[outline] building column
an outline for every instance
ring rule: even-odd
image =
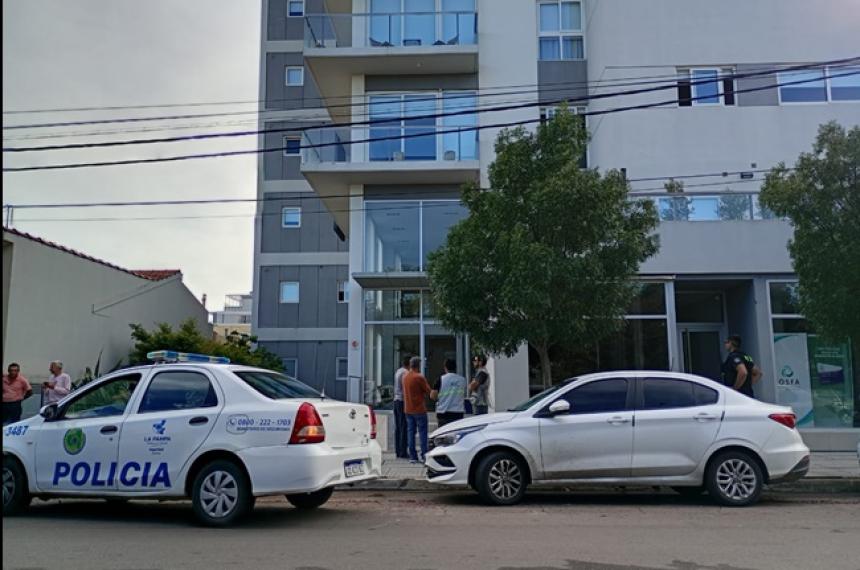
[[[489,394],[490,411],[505,411],[514,406],[523,402],[529,398],[529,364],[527,344],[524,343],[513,357],[497,356],[488,359],[487,368],[491,378]]]

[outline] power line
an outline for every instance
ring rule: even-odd
[[[133,117],[104,119],[84,121],[73,121],[4,126],[4,130],[45,128],[116,123],[130,123],[163,120],[181,120],[195,118],[209,118],[213,117],[282,112],[286,110],[274,110],[270,111],[246,111],[226,113],[211,113],[174,115],[155,117]],[[775,70],[783,72],[844,64],[860,59],[856,57],[796,66],[783,67]],[[325,105],[325,109],[344,108],[367,105],[366,102],[351,102],[353,103]],[[734,74],[735,77],[745,77],[759,75],[759,72],[752,71],[744,74]],[[584,83],[570,82],[559,82],[545,85],[575,85]],[[517,92],[500,93],[486,96],[496,96],[525,93],[521,91]],[[471,91],[463,97],[472,97],[481,89]],[[548,91],[542,88],[525,91],[530,93]],[[674,84],[677,79],[677,74],[673,80],[666,81]],[[714,80],[702,80],[707,84]],[[343,98],[355,98],[351,96],[343,96]],[[435,100],[435,96],[425,100]],[[642,83],[654,83],[654,81],[647,81]],[[729,75],[719,79],[728,79]]]
[[[186,155],[177,155],[168,157],[79,163],[64,163],[47,165],[3,168],[3,172],[21,172],[115,166],[122,166],[214,158],[221,158],[284,151],[285,146],[270,148],[258,148],[249,150],[227,151]],[[386,140],[398,140],[429,136],[425,133],[417,133],[346,141],[300,145],[301,149],[319,148],[333,146],[343,146],[376,142]],[[580,116],[597,116],[629,111],[650,109],[679,103],[681,99],[677,98],[663,101],[581,113]],[[483,125],[451,128],[433,134],[458,133],[519,126],[541,122],[541,118]],[[733,90],[734,94],[760,91],[819,81],[817,78],[779,83],[765,86]],[[711,94],[684,98],[684,101],[693,101],[712,98]],[[832,77],[856,75],[858,71]],[[530,106],[541,106],[547,103],[538,103]]]
[[[349,94],[345,95],[335,95],[328,97],[310,97],[275,99],[264,99],[202,102],[198,101],[182,103],[136,104],[104,106],[71,107],[51,108],[4,110],[2,115],[35,114],[70,112],[90,112],[97,111],[120,110],[219,106],[289,102],[302,101],[302,102],[315,101],[321,102],[323,106],[329,106],[322,102],[339,99],[351,101],[356,95]],[[558,82],[510,84],[484,88],[477,91],[487,91],[528,87],[550,87],[558,85],[575,86],[592,86],[599,88],[641,84],[636,81],[643,80],[665,79],[670,82],[678,79],[678,73],[673,74],[643,75],[579,81],[568,81]],[[752,67],[748,70],[764,69]],[[633,83],[622,83],[629,81]]]

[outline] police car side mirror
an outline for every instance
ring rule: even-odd
[[[49,404],[41,408],[39,413],[46,421],[50,421],[54,419],[57,415],[58,408],[57,404]]]

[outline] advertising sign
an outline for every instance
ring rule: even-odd
[[[809,365],[813,398],[814,419],[816,427],[852,427],[853,423],[854,406],[853,389],[854,383],[851,351],[849,342],[837,343],[826,343],[816,335],[808,335]]]
[[[777,380],[776,393],[776,403],[792,407],[797,417],[797,425],[803,427],[813,427],[813,403],[810,374],[810,363],[807,344],[807,333],[774,334],[774,349]]]

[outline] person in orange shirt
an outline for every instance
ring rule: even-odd
[[[20,374],[20,366],[16,363],[10,363],[7,369],[7,374],[3,374],[3,406],[2,411],[3,421],[3,425],[20,421],[22,412],[22,402],[26,399],[32,396],[32,387],[24,376]]]
[[[415,436],[417,431],[420,439],[421,461],[423,461],[428,449],[428,437],[427,398],[431,392],[430,384],[420,372],[421,362],[421,357],[413,357],[410,361],[410,370],[403,379],[403,390],[404,410],[407,422],[407,439],[410,462],[417,463],[419,459],[416,450]]]

